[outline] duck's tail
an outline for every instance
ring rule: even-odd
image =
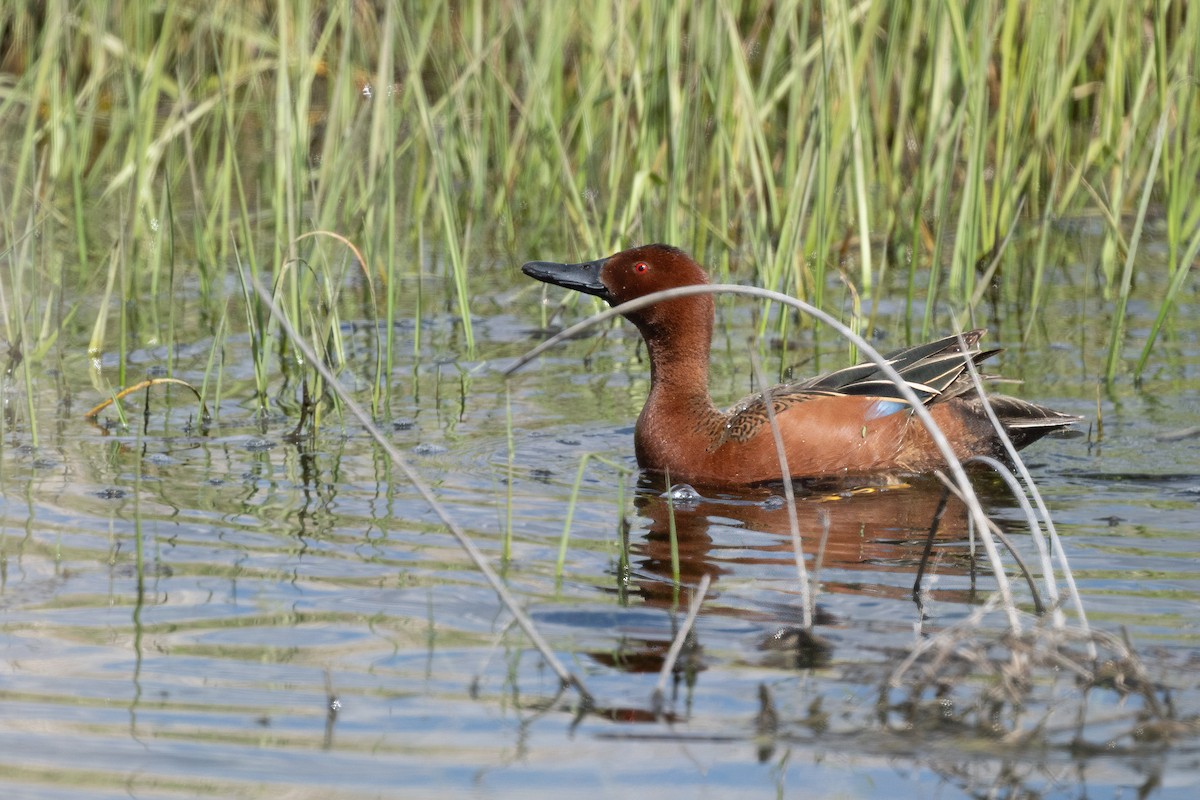
[[[1017,449],[1023,448],[1048,434],[1068,427],[1082,420],[1079,416],[1064,413],[1016,398],[1002,395],[989,395],[987,399],[1002,427]],[[976,397],[969,402],[979,406],[978,413],[984,415],[981,401]]]

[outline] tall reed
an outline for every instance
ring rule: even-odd
[[[1163,216],[1169,256],[1161,329],[1192,262],[1200,209],[1193,186],[1200,167],[1196,82],[1200,16],[1174,0],[1105,0],[1062,7],[984,0],[968,4],[889,3],[882,0],[719,0],[709,4],[603,3],[579,9],[555,2],[303,3],[88,3],[52,0],[44,8],[0,7],[0,40],[11,42],[0,63],[0,189],[8,220],[42,217],[46,234],[69,237],[76,262],[63,265],[62,285],[100,285],[109,252],[120,243],[128,277],[99,315],[115,316],[120,293],[145,291],[154,266],[139,253],[169,198],[174,287],[195,277],[203,288],[208,318],[218,320],[239,283],[221,280],[240,260],[254,280],[295,258],[298,235],[316,229],[336,231],[363,246],[369,269],[383,276],[384,318],[416,313],[404,285],[441,286],[459,321],[465,355],[475,347],[470,308],[485,271],[545,249],[594,257],[633,242],[664,239],[689,248],[720,271],[829,305],[826,274],[840,274],[867,324],[890,285],[889,270],[905,269],[912,337],[928,334],[944,311],[969,311],[978,300],[979,258],[1014,226],[1036,239],[1058,217],[1097,213],[1107,226],[1099,264],[1112,320],[1110,375],[1125,370],[1123,316],[1131,285],[1123,268],[1154,269],[1129,254],[1136,242],[1129,218],[1147,197],[1146,217]],[[1006,261],[990,279],[1014,306],[1041,308],[1051,270],[1041,246],[1031,264]],[[130,316],[123,343],[170,335],[171,315]],[[45,319],[52,300],[48,292],[4,312]],[[95,319],[96,347],[120,353],[115,327]],[[14,258],[19,226],[5,222],[0,250]],[[785,334],[790,316],[764,319]],[[263,329],[264,313],[249,311],[251,328]],[[1152,353],[1147,343],[1135,368],[1140,375]],[[1165,125],[1160,157],[1155,158],[1159,120]],[[31,353],[53,332],[34,332]]]

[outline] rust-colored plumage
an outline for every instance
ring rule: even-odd
[[[664,301],[626,315],[646,340],[651,366],[651,390],[635,429],[635,449],[640,467],[669,474],[672,480],[717,486],[746,485],[782,479],[765,403],[769,396],[784,443],[791,478],[822,478],[927,472],[945,463],[925,429],[893,384],[871,363],[860,364],[750,396],[726,412],[715,407],[708,393],[708,373],[714,310],[711,295],[697,295]],[[966,358],[978,363],[998,351],[977,348],[983,329],[964,333],[965,353],[954,336],[896,352],[888,359],[926,406],[961,458],[982,454],[999,455],[1003,450],[966,373]],[[578,264],[531,262],[522,267],[525,273],[540,280],[598,296],[615,305],[664,289],[708,283],[705,271],[680,249],[657,243],[627,250],[604,259]],[[1050,432],[1070,425],[1080,418],[1010,397],[989,396],[989,401],[1014,445],[1021,448]]]

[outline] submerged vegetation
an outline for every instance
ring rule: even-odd
[[[420,314],[422,272],[446,271],[466,350],[472,350],[472,276],[498,261],[506,267],[540,251],[594,257],[631,243],[658,240],[680,244],[719,269],[826,306],[827,272],[841,273],[864,320],[884,293],[908,293],[910,339],[932,334],[939,308],[969,313],[991,289],[1014,307],[1026,336],[1042,312],[1042,289],[1056,261],[1045,234],[1061,218],[1094,217],[1104,230],[1097,275],[1112,312],[1108,378],[1142,370],[1200,247],[1198,83],[1200,17],[1181,2],[1100,2],[1059,7],[996,0],[932,5],[863,0],[600,4],[583,9],[556,2],[128,3],[51,2],[0,8],[0,244],[5,257],[4,337],[35,361],[50,350],[62,325],[79,313],[77,287],[105,298],[91,326],[92,351],[123,357],[134,340],[173,343],[173,289],[183,281],[197,282],[212,327],[223,335],[245,318],[263,359],[267,315],[243,283],[282,274],[284,264],[303,260],[288,288],[292,315],[331,299],[352,272],[347,255],[303,233],[331,230],[358,244],[381,290],[362,299],[364,315]],[[1152,223],[1168,247],[1159,318],[1135,360],[1128,357],[1123,313],[1139,267],[1136,250]],[[1024,263],[991,250],[1014,229],[1037,257]],[[336,308],[306,323],[315,341],[336,337]],[[46,252],[37,237],[70,245]],[[386,325],[385,354],[398,346]],[[156,298],[136,312],[128,300]]]

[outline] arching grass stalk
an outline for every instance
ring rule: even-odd
[[[1024,515],[1037,551],[1048,598],[1049,596],[1055,627],[1061,627],[1064,622],[1059,605],[1059,593],[1045,539],[1035,511],[1017,478],[1005,464],[990,456],[972,456],[967,463],[983,463],[994,471],[1008,487],[1013,498],[1016,499]],[[1043,609],[1035,587],[1030,586],[1040,613]],[[1014,553],[1014,557],[1019,558],[1007,539],[1002,539]],[[993,528],[994,533],[999,528]]]
[[[307,233],[299,236],[296,243],[314,237],[329,237],[342,244],[351,252],[367,286],[370,301],[371,315],[371,328],[374,341],[375,365],[375,373],[372,382],[372,412],[378,413],[385,382],[383,348],[380,336],[378,315],[378,304],[372,272],[361,250],[347,238],[335,232],[322,230]],[[338,355],[339,362],[344,362],[344,353],[341,349],[340,327],[337,306],[340,293],[341,279],[335,279],[328,269],[323,269],[323,275],[326,292],[327,318],[324,325],[324,333],[326,337],[334,337],[339,344]]]
[[[984,409],[999,439],[1004,445],[1007,456],[1017,470],[1045,525],[1053,552],[1063,573],[1063,577],[1082,629],[1086,634],[1089,630],[1087,616],[1063,547],[1048,509],[1029,471],[1001,425],[983,391],[982,380],[974,364],[967,358],[967,367],[976,391],[981,398]],[[1053,606],[1058,609],[1058,594],[1048,577],[1047,590]],[[1040,530],[1032,518],[1030,528],[1033,534],[1040,539]],[[1094,657],[1096,651],[1093,644],[1088,652]],[[1046,547],[1039,542],[1039,553]],[[1043,571],[1049,564],[1043,560]],[[1055,622],[1060,622],[1056,611]],[[959,336],[961,341],[961,331],[956,331]]]
[[[812,632],[815,612],[812,587],[805,560],[800,529],[795,505],[796,501],[792,480],[785,476],[782,481],[785,499],[785,503],[801,594],[803,628],[810,633]],[[765,380],[757,354],[752,348],[750,352],[752,370],[758,385],[764,387],[762,391],[763,404],[766,411],[782,476],[790,475],[785,447],[776,418],[774,407],[774,400],[770,395],[770,384]]]
[[[960,461],[945,435],[936,424],[929,411],[890,363],[867,341],[829,314],[801,300],[766,289],[722,284],[679,287],[650,294],[608,309],[567,328],[530,350],[504,372],[509,376],[551,347],[576,335],[586,329],[616,317],[666,300],[703,294],[732,294],[769,300],[787,305],[828,325],[858,348],[863,357],[875,364],[886,377],[894,383],[899,393],[910,406],[912,413],[920,419],[943,458],[971,516],[981,533],[983,542],[1010,627],[1015,633],[1021,630],[1020,617],[994,540],[988,530],[986,515]]]
[[[711,582],[711,574],[705,573],[701,577],[690,601],[687,616],[677,632],[660,668],[659,677],[652,694],[651,703],[656,713],[661,713],[664,707],[666,686],[685,643],[693,628],[697,617]]]
[[[286,292],[293,301],[288,317],[303,320],[291,323],[298,329],[306,330],[313,347],[329,363],[343,365],[347,362],[338,309],[343,275],[334,273],[327,260],[322,259],[319,266],[314,266],[312,261],[289,260],[279,266],[273,288],[274,296],[278,298]],[[287,247],[293,251],[299,242],[312,237],[327,236],[346,246],[358,268],[364,273],[370,299],[375,356],[375,377],[372,383],[372,410],[378,412],[381,387],[382,352],[378,323],[374,316],[377,312],[377,303],[370,269],[358,247],[340,234],[327,231],[314,231],[300,236]],[[297,430],[310,424],[312,429],[320,428],[323,407],[320,401],[325,394],[322,377],[317,372],[309,386],[305,375],[305,390],[313,403],[304,405]],[[336,394],[330,396],[335,410],[340,414],[340,405]],[[302,307],[307,311],[303,314],[298,310]]]
[[[1004,545],[1015,562],[1019,571],[1026,580],[1034,604],[1035,610],[1038,615],[1044,614],[1046,609],[1032,575],[1020,553],[1011,540],[995,523],[988,519],[988,530],[1000,543]],[[963,499],[956,486],[946,478],[945,474],[938,470],[934,474],[940,480],[950,493],[960,500]]]
[[[254,283],[254,290],[284,331],[285,335],[322,376],[331,390],[339,396],[345,406],[389,457],[391,461],[404,475],[455,539],[492,588],[500,602],[513,617],[562,683],[574,687],[584,703],[590,705],[591,696],[582,680],[566,668],[540,633],[530,617],[523,611],[515,598],[467,533],[461,528],[434,494],[431,488],[376,425],[366,410],[362,408],[284,315],[267,289]]]

